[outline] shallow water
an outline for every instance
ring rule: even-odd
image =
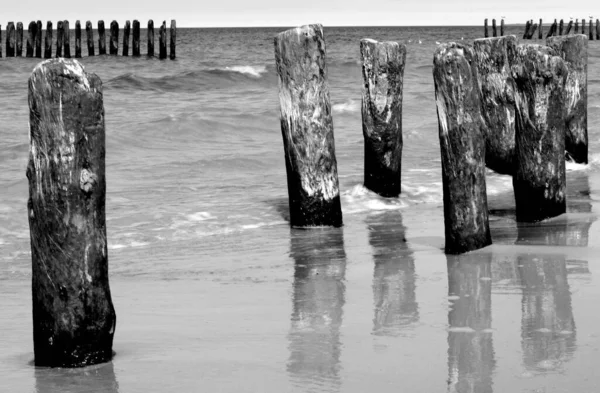
[[[568,165],[568,213],[538,225],[516,225],[510,177],[488,173],[487,181],[493,246],[459,257],[445,257],[439,149],[431,70],[436,41],[471,40],[480,34],[480,27],[392,28],[325,28],[332,105],[345,227],[307,231],[288,228],[285,173],[273,57],[273,35],[284,29],[179,29],[178,61],[99,57],[81,59],[85,67],[103,80],[107,131],[107,223],[111,288],[117,314],[114,362],[80,370],[40,369],[33,367],[29,235],[26,212],[28,136],[27,79],[36,61],[32,59],[0,59],[0,167],[0,329],[0,380],[7,391],[23,392],[239,391],[356,391],[465,392],[596,391],[600,382],[593,367],[600,345],[595,307],[600,288],[593,280],[599,260],[597,212],[600,198],[599,131],[596,126],[600,116],[600,44],[589,42],[589,101],[590,165]],[[358,40],[364,37],[401,40],[408,45],[404,87],[402,197],[383,199],[363,189]]]

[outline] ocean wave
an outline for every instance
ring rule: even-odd
[[[338,103],[333,105],[332,108],[333,112],[340,113],[353,113],[360,112],[361,108],[361,101],[359,100],[354,100],[350,99],[342,103]]]
[[[401,209],[407,206],[406,202],[398,198],[384,198],[366,188],[362,185],[356,185],[346,192],[342,193],[341,197],[343,201],[343,209],[345,214],[350,214],[371,211],[395,210]]]
[[[268,72],[267,67],[263,65],[264,66],[252,66],[244,65],[246,66],[241,66],[225,67],[224,71],[235,72],[248,75],[259,78],[264,74]],[[221,69],[216,69],[219,70]]]

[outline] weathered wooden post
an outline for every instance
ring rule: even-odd
[[[0,24],[0,59],[2,56],[2,29]]]
[[[497,31],[496,20],[494,19],[492,19],[492,33],[493,37],[496,37],[497,35]]]
[[[558,35],[561,35],[562,37],[564,30],[564,22],[562,18],[559,22],[559,26]]]
[[[108,361],[112,358],[112,346],[116,320],[109,287],[105,211],[105,137],[102,83],[95,74],[88,74],[77,61],[60,58],[45,61],[36,66],[29,80],[30,134],[30,152],[27,174],[29,181],[28,216],[31,236],[33,327],[35,366],[80,367]]]
[[[140,24],[138,20],[134,20],[133,23],[132,44],[132,56],[136,57],[140,56]]]
[[[163,21],[162,25],[160,26],[159,33],[159,59],[166,59],[167,55],[167,40],[166,25],[166,21]]]
[[[56,57],[62,57],[62,50],[64,39],[63,21],[58,21],[57,24],[57,34],[56,53]]]
[[[525,30],[522,38],[525,39],[527,39],[529,32],[529,30],[531,26],[531,22],[528,20],[527,22],[526,20]]]
[[[109,54],[112,55],[118,55],[118,46],[119,30],[119,26],[117,21],[113,20],[111,23],[110,28],[110,43]]]
[[[538,39],[542,39],[543,37],[543,22],[541,17],[539,20],[539,24]]]
[[[588,163],[588,150],[587,99],[587,82],[588,44],[585,34],[552,38],[548,40],[547,45],[554,49],[557,55],[563,59],[568,70],[566,79],[564,103],[566,124],[565,149],[572,160],[578,163]]]
[[[574,30],[574,34],[579,34],[579,24],[578,19],[575,19]]]
[[[510,65],[516,49],[517,43],[516,37],[510,35],[494,39],[479,39],[474,41],[474,53],[475,67],[478,77],[480,98],[482,109],[481,113],[485,123],[483,130],[485,138],[485,165],[497,173],[514,175],[515,133],[515,113],[516,109],[515,96],[515,83],[511,73]]]
[[[38,20],[36,24],[36,31],[37,33],[35,39],[35,57],[37,58],[41,58],[42,56],[42,34],[43,36],[42,24],[41,20]]]
[[[582,18],[581,23],[581,34],[584,34],[585,36],[585,31],[586,23],[585,19]]]
[[[600,40],[600,20],[598,19],[596,19],[596,40]]]
[[[360,47],[364,85],[362,93],[362,127],[364,139],[364,183],[365,187],[384,197],[397,197],[401,191],[402,126],[402,115],[403,79],[406,56],[406,45],[395,42],[379,42],[369,39],[363,39],[360,43]]]
[[[488,217],[485,172],[485,144],[479,94],[472,47],[457,43],[440,44],[434,55],[433,75],[438,118],[442,165],[445,235],[445,253],[450,254],[457,254],[481,248],[491,244]]]
[[[557,27],[557,25],[556,20],[551,26],[549,29],[548,34],[547,32],[546,38],[551,37],[554,35],[556,35]],[[541,40],[544,37],[540,37]]]
[[[82,57],[81,36],[82,32],[81,28],[81,24],[79,20],[76,20],[75,27],[75,58],[80,58]]]
[[[500,35],[503,36],[505,35],[504,23],[504,19],[501,19],[501,24],[500,31],[501,29]]]
[[[538,26],[537,22],[536,24],[535,22],[530,29],[530,32],[528,36],[528,39],[532,39]]]
[[[564,34],[567,35],[568,35],[573,27],[573,21],[571,20],[567,26],[566,30]]]
[[[533,222],[563,214],[566,208],[565,187],[565,112],[563,100],[565,92],[565,81],[568,71],[563,61],[552,48],[540,45],[524,44],[518,46],[511,69],[517,86],[517,107],[515,129],[516,170],[513,179],[513,184],[516,206],[516,217],[518,222]]]
[[[128,56],[129,54],[129,41],[131,25],[129,20],[128,19],[125,23],[124,29],[123,40],[123,50],[122,55],[124,56]]]
[[[33,20],[28,26],[28,33],[26,47],[26,57],[33,57],[34,55],[35,38],[37,34],[37,25]]]
[[[95,54],[94,43],[93,34],[93,30],[91,21],[86,21],[86,35],[88,52],[88,56],[94,56]]]
[[[594,40],[594,30],[593,25],[594,27],[593,21],[594,20],[590,19],[589,24],[589,30],[588,28],[589,34],[589,41]]]
[[[171,21],[170,30],[170,59],[173,60],[176,58],[176,20],[172,19]]]
[[[148,22],[147,33],[147,51],[148,51],[147,55],[151,57],[154,56],[154,29],[153,20],[149,20]]]
[[[18,57],[22,57],[23,45],[23,26],[22,22],[18,22],[16,26],[16,56]]]
[[[51,21],[48,21],[47,24],[45,39],[45,43],[44,58],[48,59],[52,57],[52,53],[53,31],[53,25]]]
[[[99,50],[99,55],[106,55],[106,45],[105,28],[104,21],[99,19],[98,24],[98,32],[99,40],[98,38]]]
[[[488,28],[488,18],[485,18],[484,23],[484,36],[485,38],[489,37]]]
[[[276,67],[278,78],[282,133],[285,153],[289,200],[290,222],[293,227],[329,226],[342,226],[342,214],[340,200],[331,111],[323,30],[320,24],[297,27],[278,34],[274,39]]]
[[[70,45],[70,32],[69,21],[64,19],[63,24],[63,33],[64,53],[64,57],[67,58],[71,58]]]
[[[15,31],[15,27],[13,22],[8,22],[6,29],[6,57],[15,57],[15,47],[16,41],[15,43],[16,36]]]

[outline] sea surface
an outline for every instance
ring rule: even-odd
[[[461,256],[445,257],[440,154],[432,72],[433,54],[439,42],[471,42],[482,35],[483,27],[324,27],[344,227],[336,229],[290,229],[285,168],[272,37],[287,28],[178,29],[177,60],[107,56],[83,57],[80,63],[103,80],[106,127],[107,224],[110,282],[117,318],[113,362],[82,369],[46,369],[33,367],[31,300],[31,258],[26,205],[29,191],[25,171],[29,152],[27,81],[38,59],[0,59],[0,388],[7,392],[425,392],[599,392],[597,364],[600,353],[600,283],[600,230],[597,219],[600,194],[600,42],[589,42],[588,110],[590,165],[567,164],[568,213],[540,224],[516,225],[511,177],[486,173],[493,246]],[[407,45],[403,103],[402,195],[398,198],[383,199],[363,188],[363,141],[360,110],[362,81],[358,42],[363,38],[400,41]],[[523,27],[507,26],[508,34],[522,35]]]

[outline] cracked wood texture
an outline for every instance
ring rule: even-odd
[[[285,155],[289,199],[290,223],[295,227],[328,226],[342,226],[342,217],[334,142],[333,125],[327,77],[326,52],[322,26],[317,23],[288,30],[277,35],[274,40],[276,68],[278,77],[279,95],[281,115],[280,119]]]
[[[406,56],[406,45],[395,42],[379,42],[369,39],[363,39],[360,43],[360,47],[364,85],[362,93],[362,127],[364,139],[364,183],[365,187],[384,197],[397,197],[401,191],[402,128],[402,114],[403,80]]]
[[[534,222],[562,214],[566,211],[565,154],[565,106],[563,102],[565,91],[565,81],[568,71],[564,62],[553,49],[542,45],[525,44],[518,46],[511,69],[517,89],[517,109],[515,127],[516,168],[513,183],[516,207],[516,217],[518,222]]]
[[[80,58],[82,57],[81,36],[82,31],[81,28],[81,24],[79,20],[77,20],[75,24],[75,58]]]
[[[56,53],[56,57],[63,57],[63,44],[64,38],[63,21],[58,21],[57,24],[57,30]]]
[[[99,20],[98,23],[98,47],[99,55],[106,55],[106,42],[105,29],[105,25],[103,20]]]
[[[93,30],[91,21],[86,21],[86,36],[88,52],[88,56],[94,56],[95,54],[94,42],[93,37]]]
[[[22,57],[23,47],[23,26],[22,22],[18,22],[16,26],[16,51],[15,55],[18,57]]]
[[[63,35],[64,53],[64,57],[67,58],[71,58],[70,43],[70,32],[69,21],[64,19],[63,24]]]
[[[442,167],[445,235],[445,253],[450,254],[458,254],[481,248],[491,244],[488,216],[485,171],[485,149],[484,124],[481,114],[481,107],[474,61],[473,49],[469,46],[456,43],[439,45],[434,55],[433,77],[435,86],[435,94],[438,117]]]
[[[117,21],[113,20],[110,25],[110,37],[109,54],[112,55],[118,55],[118,50],[119,44],[118,46],[119,36],[119,26]]]
[[[485,159],[487,167],[498,173],[512,175],[514,171],[515,127],[515,86],[510,70],[510,56],[514,55],[517,42],[516,36],[506,36],[498,38],[480,39],[474,41],[475,68],[477,72],[482,111],[482,115],[485,122]]]
[[[41,58],[42,56],[42,36],[43,32],[41,19],[36,22],[36,27],[37,33],[35,39],[35,57],[37,58]]]
[[[164,20],[159,29],[159,59],[166,59],[167,57],[167,37],[166,24],[166,20],[165,22]]]
[[[28,27],[28,33],[26,45],[26,57],[30,58],[34,56],[35,40],[35,38],[37,34],[37,26],[36,22],[32,21],[30,23]]]
[[[585,35],[572,35],[570,36],[555,37],[547,39],[547,45],[554,49],[557,55],[564,60],[568,70],[568,74],[566,80],[564,102],[566,113],[566,125],[565,148],[569,157],[577,163],[588,163],[588,138],[587,107],[588,101],[587,92],[588,40]]]
[[[55,367],[81,367],[111,360],[116,318],[109,287],[105,216],[105,137],[102,86],[100,79],[94,74],[87,74],[77,61],[60,58],[45,61],[36,66],[29,80],[30,134],[30,152],[27,174],[29,181],[28,215],[31,234],[33,322],[35,365]]]
[[[48,21],[47,24],[46,32],[45,36],[44,57],[46,59],[48,59],[52,57],[52,53],[53,31],[53,26],[52,22]]]
[[[6,29],[6,57],[14,57],[15,55],[15,47],[16,43],[15,41],[16,37],[15,32],[15,27],[13,22],[8,22]]]

